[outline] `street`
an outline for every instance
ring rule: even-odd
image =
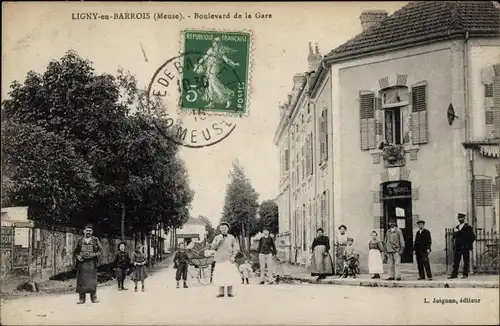
[[[473,289],[386,288],[322,285],[289,284],[269,285],[258,285],[256,279],[251,279],[252,285],[236,285],[236,297],[215,299],[216,289],[215,285],[201,286],[193,278],[188,289],[175,289],[174,269],[166,268],[149,277],[146,281],[146,292],[133,293],[133,285],[129,280],[127,284],[128,292],[118,292],[115,287],[105,287],[98,290],[100,304],[92,304],[88,301],[85,305],[76,305],[77,295],[73,294],[36,296],[6,301],[1,308],[2,325],[20,324],[25,325],[100,325],[119,324],[123,325],[180,324],[218,325],[265,324],[426,324],[495,324],[498,320],[498,289]],[[437,304],[432,302],[434,298],[459,300],[463,298],[480,299],[480,303]],[[423,303],[426,299],[431,303]]]

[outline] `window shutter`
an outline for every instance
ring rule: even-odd
[[[428,125],[427,102],[427,83],[412,86],[411,98],[412,108],[411,120],[412,136],[413,144],[423,144],[428,143]]]
[[[362,150],[367,150],[371,148],[375,148],[376,138],[375,111],[375,93],[371,91],[361,91],[359,96],[360,114],[360,144]]]
[[[494,123],[493,130],[494,138],[500,138],[500,76],[495,76],[493,79],[493,101],[494,105],[493,120],[493,125]]]
[[[285,171],[288,171],[289,169],[289,151],[287,148],[285,151]]]
[[[323,135],[324,143],[324,159],[325,161],[328,160],[328,111],[326,107],[324,110],[324,131]]]
[[[474,183],[475,185],[475,194],[476,206],[492,206],[492,180],[490,179],[476,179]]]
[[[321,164],[324,160],[325,145],[323,136],[325,131],[325,119],[324,115],[325,111],[324,108],[321,114],[320,123],[319,140],[320,138],[320,162]]]

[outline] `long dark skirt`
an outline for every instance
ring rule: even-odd
[[[145,264],[141,266],[134,266],[133,274],[132,279],[134,281],[144,281],[147,277],[147,273]]]
[[[126,268],[123,268],[119,267],[117,268],[116,269],[116,278],[118,281],[122,281],[125,280],[126,276],[126,272],[127,272]]]
[[[77,272],[76,293],[92,293],[96,292],[97,286],[97,266],[95,260],[86,260],[77,263]]]
[[[310,270],[312,276],[329,276],[333,275],[333,263],[330,254],[326,250],[326,246],[320,245],[315,247],[311,259],[311,263]]]

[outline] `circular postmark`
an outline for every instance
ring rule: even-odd
[[[208,88],[212,87],[211,83],[217,82],[217,76],[209,76],[202,74],[193,74],[204,53],[192,52],[185,52],[168,60],[157,69],[149,84],[148,95],[149,100],[161,101],[162,106],[165,110],[163,115],[164,125],[168,132],[162,134],[171,141],[189,148],[202,148],[217,144],[229,136],[236,127],[235,118],[228,116],[213,115],[203,106],[196,108],[184,109],[186,101],[190,102],[195,98],[200,98]],[[235,70],[226,64],[222,63],[222,70],[233,75],[234,83],[240,82],[240,78]]]

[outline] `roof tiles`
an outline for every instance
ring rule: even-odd
[[[465,34],[465,32],[469,32],[470,36],[500,37],[500,9],[490,1],[415,1],[408,4],[385,19],[378,25],[364,31],[352,39],[333,50],[325,57],[332,60],[361,55],[367,55],[380,50],[386,50],[405,45],[410,45],[426,41],[430,42]]]

